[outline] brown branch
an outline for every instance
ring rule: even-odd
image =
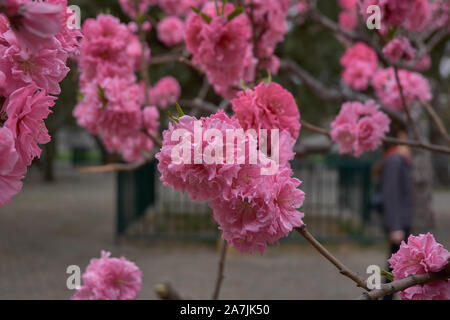
[[[421,103],[426,110],[429,114],[432,119],[435,123],[440,133],[445,140],[450,144],[450,136],[449,136],[444,124],[442,120],[431,105],[428,102],[421,100]]]
[[[360,277],[354,272],[347,267],[334,256],[319,242],[314,238],[312,234],[311,235],[304,224],[303,226],[295,229],[298,232],[323,256],[335,266],[339,271],[343,275],[355,282],[357,286],[369,291],[369,290],[364,279]]]
[[[146,159],[141,162],[125,164],[121,163],[115,163],[97,166],[89,166],[77,169],[80,173],[99,173],[103,172],[126,171],[133,171],[141,168],[153,161],[156,152],[155,147],[146,158]]]
[[[414,137],[415,139],[420,141],[422,140],[420,136],[416,126],[407,106],[404,94],[403,87],[400,81],[399,75],[398,68],[397,66],[393,66],[396,83],[399,90],[399,92],[403,108],[408,120],[408,122],[413,132]]]
[[[223,239],[221,245],[220,258],[218,268],[217,277],[214,291],[212,296],[212,300],[218,300],[219,295],[221,287],[224,277],[224,269],[228,246],[227,242]]]
[[[433,282],[438,281],[446,280],[450,278],[450,264],[448,264],[445,270],[438,273],[431,273],[415,275],[411,275],[406,278],[381,285],[380,289],[375,289],[364,293],[356,299],[360,300],[376,300],[385,296],[390,295],[397,292],[405,290],[416,285],[421,285]]]

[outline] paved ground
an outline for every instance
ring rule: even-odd
[[[8,206],[0,208],[0,299],[68,299],[73,293],[66,288],[66,267],[75,263],[84,269],[91,257],[98,256],[102,249],[110,250],[114,256],[124,255],[138,264],[144,272],[144,286],[140,299],[154,299],[153,286],[159,282],[169,281],[184,295],[190,298],[210,299],[214,283],[217,260],[217,253],[214,247],[196,244],[174,243],[128,243],[115,246],[113,237],[115,180],[113,174],[95,174],[85,175],[62,171],[56,184],[42,184],[36,171],[30,173],[22,193]],[[270,248],[264,256],[245,256],[232,253],[227,262],[225,280],[221,297],[232,299],[352,299],[360,293],[352,283],[342,277],[307,245],[284,245],[279,248]],[[330,249],[351,267],[363,274],[369,264],[384,264],[384,249],[382,245],[367,247],[352,245],[331,245]],[[438,194],[436,207],[443,213],[438,218],[442,243],[450,247],[447,229],[450,224],[450,198],[447,194]]]

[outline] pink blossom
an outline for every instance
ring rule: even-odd
[[[182,42],[184,38],[184,22],[176,16],[170,16],[165,18],[159,22],[157,27],[158,33],[158,39],[162,42],[169,47],[173,46]]]
[[[61,16],[63,7],[59,5],[45,2],[20,1],[20,4],[16,12],[10,12],[9,19],[12,27],[19,41],[32,51],[37,51],[53,41],[54,36],[60,32],[61,24]]]
[[[15,91],[9,96],[4,105],[4,109],[9,119],[5,122],[5,126],[10,130],[16,140],[16,147],[21,159],[26,165],[30,165],[32,161],[35,157],[40,157],[42,151],[37,144],[47,144],[50,140],[44,121],[50,113],[50,107],[54,106],[55,97],[49,96],[43,91],[39,91],[33,84]]]
[[[34,52],[22,47],[12,32],[9,31],[3,34],[3,38],[7,46],[0,45],[0,69],[10,80],[5,83],[4,94],[7,95],[19,88],[27,85],[33,83],[52,94],[59,94],[61,90],[58,83],[63,80],[69,71],[69,69],[66,65],[68,55],[56,41],[54,47],[46,47]]]
[[[403,107],[393,68],[386,69],[381,69],[377,71],[373,77],[372,82],[374,88],[377,96],[386,107],[397,110],[403,109]],[[402,87],[407,108],[415,101],[419,100],[430,101],[432,97],[430,87],[427,80],[423,76],[418,73],[412,72],[405,70],[399,70],[399,75],[400,83]]]
[[[8,128],[0,126],[0,155],[1,153],[0,162],[0,207],[10,202],[11,198],[17,194],[22,188],[22,180],[26,171],[26,166],[20,159],[15,147],[15,140],[12,133]]]
[[[445,269],[450,259],[450,253],[440,244],[436,242],[432,234],[428,233],[417,236],[410,235],[407,244],[403,241],[398,252],[392,255],[389,262],[396,280],[404,279],[410,275],[417,274],[421,274],[433,272],[438,272]],[[400,293],[403,299],[449,299],[450,285],[449,281],[441,281],[420,286],[414,286]]]
[[[426,26],[430,22],[431,14],[431,8],[428,0],[413,0],[413,5],[409,4],[410,8],[409,14],[404,24],[405,28],[412,32],[421,32]]]
[[[331,125],[331,136],[333,140],[339,144],[341,154],[353,153],[357,158],[366,151],[372,151],[381,145],[381,140],[389,130],[390,119],[382,112],[378,110],[379,107],[372,100],[368,100],[364,105],[358,102],[348,102],[343,104],[339,114]]]
[[[130,58],[128,52],[128,48],[136,37],[129,29],[126,25],[120,23],[118,19],[110,15],[101,14],[95,19],[87,19],[83,25],[83,30],[84,37],[80,45],[80,49],[81,53],[79,61],[79,68],[82,74],[81,85],[82,86],[91,81],[96,80],[100,82],[105,78],[112,77],[134,78],[134,68],[141,63]]]
[[[429,55],[425,55],[416,60],[415,69],[418,71],[425,71],[429,69],[430,69],[432,63],[431,58]]]
[[[394,63],[398,62],[400,59],[406,61],[411,61],[414,57],[416,51],[412,48],[408,38],[404,37],[400,37],[392,40],[383,48],[383,54],[386,56]]]
[[[256,130],[263,129],[272,129],[287,130],[295,140],[298,138],[300,130],[300,114],[296,103],[292,94],[275,82],[268,84],[262,83],[256,86],[254,90],[248,90],[239,92],[237,97],[232,100],[232,108],[235,113],[234,118],[238,119],[242,127],[246,130],[251,128]]]
[[[181,94],[181,88],[177,80],[174,77],[168,76],[159,80],[154,87],[149,90],[150,105],[155,105],[162,109],[166,109],[167,107],[176,103],[179,98]]]
[[[163,11],[168,15],[183,17],[187,16],[191,11],[191,6],[196,8],[201,9],[204,4],[208,2],[208,0],[159,0],[159,4]]]
[[[119,0],[122,9],[126,14],[132,18],[136,18],[137,14],[136,9],[136,1],[138,2],[137,5],[138,13],[143,14],[145,14],[148,10],[151,5],[154,5],[158,3],[158,0]]]
[[[339,0],[339,4],[342,9],[349,10],[356,10],[358,5],[358,0]]]
[[[304,214],[296,210],[304,203],[304,193],[297,188],[301,182],[297,179],[291,177],[292,171],[288,168],[283,168],[276,174],[272,176],[261,176],[257,166],[247,166],[242,169],[232,187],[234,196],[230,199],[219,196],[209,202],[213,212],[213,216],[223,233],[222,237],[232,246],[242,252],[252,253],[259,251],[262,255],[268,243],[275,243],[282,237],[287,236],[292,229],[303,225],[302,219]]]
[[[341,64],[344,68],[342,75],[342,80],[352,88],[358,90],[365,90],[367,89],[371,78],[377,69],[378,59],[376,54],[372,48],[361,42],[359,42],[347,50],[341,59]]]
[[[411,9],[411,0],[362,0],[361,7],[361,13],[366,21],[370,15],[366,12],[369,5],[375,5],[379,6],[381,13],[381,20],[382,24],[387,26],[402,25],[405,21],[409,14]]]
[[[119,258],[111,258],[109,252],[102,251],[100,258],[91,260],[83,275],[83,286],[77,290],[71,300],[133,300],[137,298],[142,286],[142,274],[138,267],[132,262],[127,260],[123,257]]]
[[[157,108],[153,106],[149,106],[149,107],[144,108],[142,113],[143,119],[143,125],[149,134],[155,137],[157,136],[159,125],[159,113]]]
[[[216,114],[209,117],[198,120],[194,117],[186,116],[181,117],[177,123],[169,124],[169,129],[163,132],[163,144],[161,150],[155,157],[159,160],[158,169],[161,174],[161,180],[165,185],[173,188],[178,191],[183,192],[187,191],[191,199],[197,201],[202,201],[211,199],[220,194],[224,194],[229,193],[232,182],[240,170],[239,164],[235,161],[231,164],[227,164],[221,156],[222,164],[218,163],[208,164],[202,160],[202,150],[216,143],[221,143],[225,147],[224,141],[207,141],[203,137],[207,129],[214,129],[219,130],[222,134],[222,138],[226,137],[226,129],[239,129],[241,128],[237,120],[231,120],[222,110]],[[189,150],[189,154],[185,155],[175,148],[181,142],[183,137],[191,142]],[[202,125],[200,133],[202,138],[202,148],[198,142],[194,141],[194,123],[199,120]],[[172,141],[174,130],[184,130],[180,140]],[[196,159],[201,160],[201,164],[196,164]],[[173,152],[175,153],[176,159],[173,159]],[[184,161],[183,156],[188,162]],[[227,154],[223,151],[223,155]]]
[[[358,22],[358,17],[356,11],[351,11],[345,10],[340,13],[338,18],[340,26],[344,29],[347,30],[352,30],[357,26]]]
[[[187,48],[193,55],[193,63],[200,66],[206,73],[210,82],[212,83],[217,93],[229,98],[233,98],[233,91],[227,90],[233,86],[238,86],[240,79],[243,79],[245,70],[249,62],[243,57],[248,57],[249,47],[250,49],[251,27],[248,17],[243,13],[230,21],[227,20],[227,15],[234,11],[234,6],[230,4],[226,4],[224,16],[217,16],[216,10],[213,3],[212,6],[205,8],[205,12],[213,19],[209,24],[198,14],[193,14],[189,17],[187,22],[185,39]]]

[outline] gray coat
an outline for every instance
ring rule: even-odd
[[[401,230],[410,230],[412,222],[412,202],[410,190],[410,170],[411,166],[406,158],[398,154],[393,154],[388,156],[384,161],[382,169],[380,185],[381,198],[383,211],[382,216],[383,225],[386,232]]]

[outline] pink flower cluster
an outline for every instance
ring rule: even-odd
[[[391,62],[395,63],[399,61],[399,60],[410,61],[415,57],[415,51],[412,47],[408,38],[404,37],[400,37],[392,40],[383,48],[383,54],[389,58]]]
[[[341,27],[346,30],[352,30],[357,26],[358,22],[358,14],[357,12],[358,0],[339,0],[339,4],[342,9],[342,10],[339,15],[338,20]]]
[[[33,1],[21,0],[9,0],[1,7],[0,18],[0,147],[1,151],[0,170],[0,206],[8,203],[14,195],[18,193],[23,185],[21,181],[33,159],[40,156],[42,152],[38,145],[48,143],[50,138],[44,121],[48,116],[56,98],[47,94],[60,94],[59,82],[67,75],[69,69],[66,65],[68,58],[76,53],[78,49],[78,39],[81,35],[80,30],[69,29],[65,21],[70,16],[66,0]]]
[[[150,7],[150,6],[154,5],[158,3],[158,0],[119,0],[120,5],[123,11],[129,16],[134,19],[136,18],[138,14],[143,14],[147,12]]]
[[[191,11],[191,7],[200,8],[209,0],[156,0],[159,4],[163,11],[168,15],[183,17],[187,16]]]
[[[302,219],[304,215],[296,209],[302,206],[305,194],[297,188],[301,182],[293,177],[289,162],[294,156],[293,149],[295,141],[288,130],[293,129],[293,135],[298,136],[299,124],[295,129],[292,122],[299,119],[298,110],[292,98],[278,85],[264,85],[258,87],[255,91],[242,94],[232,104],[243,108],[236,112],[252,112],[254,119],[241,125],[237,115],[230,119],[222,110],[209,117],[198,120],[189,116],[183,116],[163,133],[163,147],[156,157],[159,161],[158,168],[161,173],[161,180],[167,185],[181,192],[187,192],[192,200],[208,202],[213,211],[213,216],[223,233],[223,238],[241,252],[264,252],[267,243],[276,243],[280,238],[288,235],[293,228],[303,225]],[[279,141],[279,170],[272,175],[264,175],[261,170],[271,164],[271,160],[261,150],[256,151],[260,162],[251,163],[251,149],[258,144],[257,130],[253,130],[253,135],[247,128],[255,129],[264,128],[268,129],[275,128],[282,130]],[[229,142],[226,138],[228,132],[246,132],[244,146],[237,143],[237,138]],[[200,150],[214,150],[214,157],[223,149],[220,160],[213,162],[206,160]],[[237,150],[230,155],[234,161],[223,160],[229,147]],[[188,150],[180,150],[179,140],[190,142]],[[222,134],[220,138],[208,136],[211,131]],[[287,110],[293,114],[294,119],[290,119],[282,110]],[[202,140],[193,140],[197,129]],[[202,125],[196,128],[196,121]],[[174,161],[174,153],[179,161]]]
[[[287,31],[287,18],[292,0],[246,0],[245,2],[248,16],[253,18],[254,28],[252,33],[258,37],[257,41],[256,56],[261,69],[269,69],[274,74],[278,72],[279,60],[275,55],[275,51],[277,44],[282,42]]]
[[[96,258],[91,260],[83,275],[83,285],[79,288],[72,298],[72,300],[135,300],[141,290],[142,284],[142,274],[138,267],[134,263],[129,261],[124,258],[111,258],[109,252],[101,251],[101,258]]]
[[[423,30],[428,23],[430,23],[431,13],[431,6],[428,0],[361,0],[361,13],[367,21],[368,15],[367,10],[368,6],[373,5],[379,6],[381,13],[381,18],[382,28],[397,26],[403,26],[408,30],[414,32],[419,32]]]
[[[142,107],[145,101],[143,84],[137,83],[135,70],[139,67],[143,53],[148,56],[149,52],[144,52],[137,38],[126,25],[121,24],[118,19],[109,15],[100,15],[95,19],[87,19],[83,26],[83,31],[86,36],[81,43],[81,55],[79,60],[80,80],[80,88],[84,98],[73,111],[79,125],[84,127],[91,133],[100,137],[105,145],[109,152],[119,152],[127,162],[138,162],[143,160],[144,154],[152,149],[154,144],[146,132],[156,133],[158,128],[158,112],[153,112],[155,107],[147,106],[153,110],[152,112],[147,112],[146,117],[155,117],[145,122]]]
[[[179,98],[181,94],[181,88],[177,80],[174,77],[168,76],[160,79],[153,87],[149,89],[149,93],[150,104],[158,107],[161,109],[165,109],[169,106],[175,104]]]
[[[408,239],[407,244],[403,241],[398,252],[392,255],[389,262],[396,280],[404,279],[410,275],[414,275],[442,271],[450,262],[450,253],[440,244],[436,242],[432,234],[429,233],[416,236],[411,235]],[[439,281],[423,285],[419,285],[412,287],[400,292],[401,298],[405,300],[450,300],[450,282],[448,281]]]
[[[217,15],[217,11],[214,3],[208,3],[202,12],[210,17],[211,21],[205,21],[204,17],[198,14],[193,14],[189,16],[186,25],[186,32],[185,39],[187,48],[193,55],[192,61],[203,69],[217,92],[225,97],[232,98],[235,93],[234,87],[238,87],[241,79],[248,80],[248,68],[251,68],[252,62],[252,49],[250,41],[252,32],[250,22],[246,15],[242,14],[229,21],[226,17],[233,12],[235,8],[232,4],[226,4],[223,15]]]
[[[378,59],[374,50],[362,42],[358,42],[352,47],[347,50],[341,59],[340,63],[344,68],[342,75],[343,81],[352,88],[356,90],[366,90],[374,73],[376,72],[378,65]]]
[[[396,81],[394,69],[392,67],[387,69],[381,69],[376,72],[372,79],[372,83],[378,98],[386,107],[396,110],[402,110],[403,108],[402,102],[398,86]],[[402,87],[406,105],[408,108],[416,100],[430,101],[432,97],[430,87],[427,80],[421,75],[419,73],[411,72],[407,70],[399,70],[399,79]]]
[[[259,130],[260,129],[274,129],[287,130],[296,141],[300,131],[300,114],[296,103],[292,94],[273,81],[269,84],[261,83],[252,90],[248,90],[239,92],[236,98],[232,100],[232,107],[235,114],[233,117],[239,120],[240,125],[246,130],[251,129]]]
[[[382,144],[381,140],[389,130],[390,121],[389,117],[379,110],[378,104],[377,106],[372,99],[363,104],[356,102],[348,102],[343,104],[339,114],[331,125],[331,138],[340,145],[340,154],[353,154],[358,158],[364,151],[373,151]]]
[[[184,22],[179,18],[175,16],[168,16],[159,22],[157,27],[158,35],[158,39],[162,42],[169,47],[176,45],[183,42],[184,38],[185,29]]]

